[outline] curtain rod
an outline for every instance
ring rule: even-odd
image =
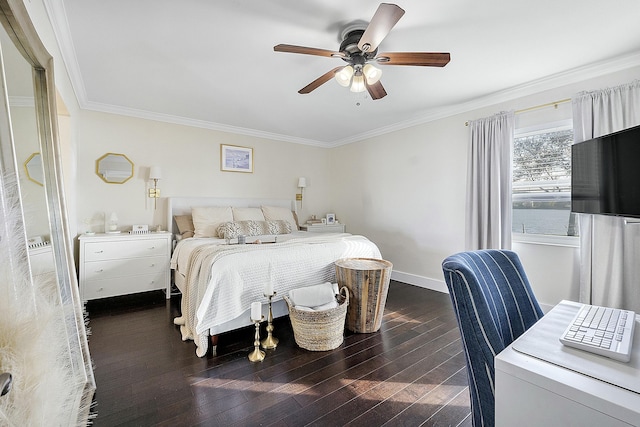
[[[559,104],[561,104],[572,101],[571,100],[571,98],[568,98],[556,101],[538,105],[514,111],[515,114],[519,114],[544,108],[551,106],[555,108],[557,108]],[[465,126],[469,126],[469,121],[465,121]]]

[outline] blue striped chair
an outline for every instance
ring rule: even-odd
[[[467,364],[473,423],[474,427],[495,425],[494,368],[494,357],[542,317],[543,313],[533,293],[519,258],[515,252],[503,250],[480,250],[459,253],[446,258],[442,265],[445,279],[460,328]]]

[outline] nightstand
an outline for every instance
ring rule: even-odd
[[[300,226],[301,231],[305,231],[319,233],[342,233],[346,232],[346,224],[333,224],[329,225],[323,224],[304,224]]]
[[[172,234],[168,232],[154,232],[136,235],[126,233],[116,234],[103,233],[92,235],[82,235],[78,238],[80,243],[79,256],[80,260],[79,273],[80,296],[83,301],[160,289],[170,292],[170,261],[172,238]]]

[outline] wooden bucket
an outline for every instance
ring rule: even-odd
[[[345,287],[349,290],[350,302],[347,312],[346,328],[357,333],[368,333],[375,332],[380,329],[387,296],[392,267],[392,263],[383,259],[361,258],[346,258],[335,261],[337,281],[340,287]]]

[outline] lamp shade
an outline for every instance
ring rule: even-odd
[[[335,73],[335,78],[338,83],[342,86],[344,87],[348,87],[351,82],[351,78],[354,74],[354,70],[352,66],[348,65],[343,68],[339,71]]]
[[[382,73],[383,72],[379,69],[370,64],[366,64],[363,68],[363,73],[365,77],[368,84],[374,84],[380,80]]]
[[[352,83],[350,90],[352,92],[356,92],[356,93],[365,91],[366,87],[365,86],[364,78],[362,74],[357,74],[353,76]]]
[[[149,179],[152,180],[160,179],[162,178],[162,174],[161,167],[159,166],[151,166],[150,169],[149,175]]]
[[[298,186],[299,188],[303,188],[306,187],[306,178],[304,177],[300,177],[298,181]]]

